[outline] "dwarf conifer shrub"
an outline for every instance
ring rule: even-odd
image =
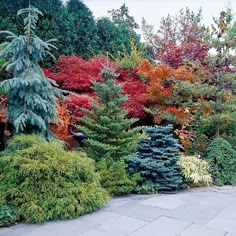
[[[123,194],[132,192],[135,187],[138,176],[129,176],[127,173],[127,165],[123,160],[119,161],[107,160],[103,159],[102,161],[98,162],[97,166],[100,174],[101,176],[101,185],[112,195],[121,195]]]
[[[64,150],[60,143],[54,141],[50,143],[46,142],[42,142],[41,137],[37,136],[28,136],[22,135],[14,137],[5,153],[0,157],[0,191],[3,199],[3,203],[14,207],[18,210],[19,216],[25,221],[29,223],[42,223],[49,220],[62,219],[71,219],[92,211],[102,206],[108,198],[106,191],[101,186],[99,182],[99,176],[95,172],[94,162],[88,158],[83,152],[68,152]],[[34,140],[26,146],[27,141],[31,139]]]
[[[236,152],[229,143],[225,140],[221,138],[215,138],[210,144],[208,147],[207,152],[207,158],[209,163],[211,167],[212,176],[213,176],[215,183],[219,185],[230,184],[236,185]]]
[[[159,191],[165,193],[171,192],[173,193],[179,190],[184,187],[182,174],[177,162],[179,159],[177,144],[178,144],[177,140],[173,137],[172,130],[173,127],[171,125],[164,127],[159,126],[147,127],[143,130],[148,134],[149,138],[147,139],[142,139],[138,148],[138,153],[129,160],[129,168],[131,174],[135,173],[139,173],[144,180],[140,184],[141,189],[145,189],[145,186],[142,188],[142,185],[150,185],[152,183],[154,184],[151,189],[157,190],[159,187]]]

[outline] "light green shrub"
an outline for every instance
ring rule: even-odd
[[[7,150],[0,158],[0,191],[3,199],[3,203],[14,207],[18,210],[19,216],[28,223],[41,223],[50,220],[75,218],[83,214],[93,211],[102,206],[108,198],[106,191],[101,186],[99,182],[100,178],[95,171],[94,161],[90,160],[83,152],[68,152],[64,150],[60,143],[56,142],[43,142],[41,137],[32,135],[21,135],[13,138],[10,143]]]
[[[101,176],[101,185],[112,195],[119,195],[129,193],[133,191],[136,184],[136,182],[137,176],[131,176],[127,174],[127,166],[123,160],[119,161],[116,161],[103,159],[103,160],[97,163],[97,166]]]
[[[209,165],[207,161],[200,159],[200,156],[198,155],[194,155],[196,156],[181,156],[178,162],[177,163],[180,167],[185,178],[188,182],[195,186],[209,186],[212,182],[212,178],[210,173],[209,172]]]

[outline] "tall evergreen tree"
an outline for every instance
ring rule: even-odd
[[[76,37],[75,28],[73,24],[72,16],[69,15],[66,9],[61,0],[31,0],[30,3],[44,13],[43,15],[39,15],[39,19],[40,19],[37,23],[37,28],[35,32],[39,37],[47,39],[54,38],[58,38],[57,47],[58,49],[54,56],[57,57],[63,54],[68,55],[75,51]],[[22,21],[22,17],[16,17],[16,12],[20,9],[25,8],[29,5],[29,0],[19,0],[15,1],[9,0],[4,0],[3,4],[0,5],[0,10],[1,14],[0,19],[0,29],[4,30],[8,29],[15,33],[19,34],[23,34],[24,30],[21,23]],[[0,42],[4,42],[4,38],[0,37]]]
[[[98,46],[100,51],[103,52],[107,52],[113,55],[116,55],[118,51],[119,52],[126,52],[130,53],[131,49],[130,42],[132,39],[135,44],[135,45],[140,46],[140,36],[132,29],[123,24],[119,25],[117,25],[108,18],[104,17],[99,19],[98,19],[97,23],[98,37]]]
[[[80,0],[70,0],[67,4],[67,9],[73,19],[73,23],[75,28],[76,34],[75,53],[84,58],[86,58],[94,56],[97,52],[97,39],[98,41],[96,23],[94,19],[93,15],[89,8]]]
[[[8,109],[7,113],[8,117],[13,123],[16,133],[38,133],[43,134],[46,138],[50,138],[49,124],[52,120],[57,121],[56,108],[56,96],[60,96],[61,92],[56,88],[55,89],[56,83],[55,82],[46,78],[38,63],[49,56],[53,56],[50,51],[50,48],[55,48],[51,43],[55,40],[51,40],[44,42],[35,34],[36,25],[40,15],[43,15],[39,10],[31,6],[28,7],[17,12],[19,16],[27,16],[24,20],[24,34],[18,36],[8,31],[2,31],[2,33],[8,34],[7,39],[12,40],[4,44],[4,46],[0,51],[0,57],[4,58],[9,63],[6,69],[13,75],[13,78],[6,80],[1,83],[8,95]]]
[[[147,127],[143,130],[148,134],[149,138],[141,140],[140,146],[138,148],[138,153],[129,160],[130,173],[140,173],[143,178],[143,184],[148,182],[160,185],[159,191],[165,193],[171,192],[173,193],[179,190],[184,187],[181,171],[176,163],[180,157],[178,155],[177,140],[173,138],[172,130],[172,126],[170,125],[165,127],[157,126],[151,127]]]
[[[139,26],[136,22],[134,18],[134,17],[129,15],[129,11],[128,7],[124,4],[118,9],[113,9],[110,11],[107,12],[110,13],[112,17],[112,20],[115,24],[120,25],[124,25],[132,29],[138,29],[139,27]]]
[[[100,169],[102,185],[112,194],[117,194],[126,193],[132,191],[135,184],[133,180],[127,174],[125,160],[127,160],[129,156],[135,152],[134,145],[139,129],[140,128],[130,128],[138,119],[126,119],[127,111],[122,108],[122,104],[127,100],[127,96],[121,95],[122,84],[116,84],[114,80],[117,75],[113,68],[106,67],[102,70],[101,75],[104,79],[103,83],[95,82],[93,83],[93,87],[98,96],[98,103],[91,103],[92,110],[83,109],[83,111],[86,115],[86,117],[80,118],[80,122],[85,126],[78,126],[79,130],[83,132],[87,138],[85,151],[89,157],[96,160],[99,171]]]

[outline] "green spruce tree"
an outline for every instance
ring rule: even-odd
[[[157,126],[151,127],[147,127],[143,130],[148,134],[149,138],[141,140],[140,146],[138,148],[138,153],[130,159],[129,163],[130,173],[140,173],[143,181],[140,185],[144,185],[148,183],[157,184],[159,185],[159,191],[163,193],[173,193],[179,190],[184,187],[181,171],[176,163],[179,158],[178,153],[177,140],[173,136],[172,131],[173,127],[169,125],[165,127]]]
[[[112,194],[119,194],[132,191],[135,184],[133,180],[127,175],[126,170],[127,167],[125,162],[135,151],[134,144],[139,132],[140,128],[130,128],[138,119],[126,119],[127,111],[121,105],[127,100],[127,96],[121,95],[121,91],[122,85],[116,84],[114,80],[117,75],[113,68],[106,67],[102,70],[101,75],[104,79],[103,83],[95,82],[93,83],[93,87],[98,96],[98,103],[91,103],[92,110],[82,109],[86,116],[79,119],[84,126],[78,126],[79,130],[84,133],[87,138],[85,151],[89,157],[95,160],[98,168],[101,173],[101,181],[103,186]]]
[[[57,122],[56,107],[56,97],[61,96],[61,92],[55,87],[57,86],[55,82],[46,78],[42,70],[39,65],[39,63],[49,56],[53,56],[50,51],[51,48],[55,48],[51,43],[56,40],[42,41],[35,33],[36,25],[40,15],[43,15],[40,11],[32,6],[30,6],[17,12],[19,16],[27,16],[24,20],[24,34],[18,36],[11,32],[7,31],[3,31],[0,33],[8,34],[7,38],[10,42],[5,43],[0,52],[0,58],[4,58],[8,63],[6,70],[12,74],[13,78],[5,80],[1,84],[8,96],[8,108],[7,115],[9,119],[13,124],[15,129],[15,133],[25,133],[29,134],[34,133],[39,133],[50,139],[50,133],[49,128],[51,120]]]

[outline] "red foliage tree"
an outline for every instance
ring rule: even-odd
[[[144,119],[145,119],[147,115],[143,109],[142,95],[143,95],[146,89],[146,85],[142,79],[138,76],[138,71],[139,70],[135,69],[132,71],[127,70],[129,69],[126,69],[122,70],[118,70],[119,76],[116,81],[123,84],[123,93],[129,96],[128,100],[122,105],[128,110],[128,118],[139,118],[141,123]]]
[[[44,70],[47,77],[52,79],[56,81],[61,88],[67,90],[80,93],[85,92],[91,92],[91,86],[93,81],[102,81],[100,74],[101,68],[108,63],[112,66],[116,68],[116,64],[109,61],[109,63],[105,57],[96,57],[87,61],[77,56],[74,55],[70,56],[60,56],[55,65],[50,68]]]
[[[156,59],[175,68],[177,68],[182,65],[186,59],[195,60],[199,60],[202,64],[209,50],[209,45],[203,39],[205,33],[201,24],[201,10],[196,15],[187,8],[185,11],[181,10],[178,16],[172,17],[169,15],[161,20],[159,29],[155,34],[153,26],[147,24],[145,20],[143,20],[143,25],[142,29],[147,42],[151,44],[155,51],[156,55]]]
[[[95,95],[89,94],[81,94],[71,93],[67,98],[66,96],[65,103],[66,105],[68,110],[71,115],[71,119],[70,123],[73,125],[79,122],[79,118],[83,116],[83,111],[82,113],[81,108],[85,108],[90,110],[91,108],[90,104],[95,101],[96,98]]]
[[[96,94],[94,94],[92,87],[92,83],[95,81],[102,81],[100,74],[101,68],[105,65],[109,65],[116,69],[116,70],[119,75],[117,79],[117,83],[123,83],[123,92],[129,96],[129,99],[124,103],[124,107],[128,110],[128,117],[133,117],[141,119],[139,120],[144,120],[146,115],[142,107],[143,105],[140,99],[145,90],[146,85],[142,79],[140,79],[137,73],[137,68],[132,71],[127,69],[119,70],[114,62],[108,61],[103,57],[98,57],[91,59],[87,61],[80,58],[76,56],[61,56],[52,68],[45,69],[45,74],[50,78],[56,81],[62,89],[65,89],[77,93],[69,95],[66,101],[68,108],[71,113],[73,122],[76,122],[76,118],[81,117],[82,113],[80,109],[84,107],[89,109],[89,105],[92,101],[96,100]]]

